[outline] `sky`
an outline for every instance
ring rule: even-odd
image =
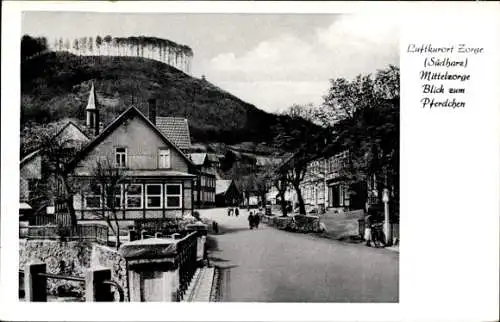
[[[390,64],[399,66],[399,51],[397,22],[393,17],[370,14],[190,14],[156,13],[152,14],[63,12],[23,12],[22,33],[34,36],[46,36],[50,42],[56,37],[106,36],[150,36],[168,39],[189,46],[193,49],[192,75],[198,77],[205,76],[207,80],[229,92],[265,111],[277,113],[294,104],[320,104],[329,87],[329,79],[341,77],[351,79],[360,74],[374,73]]]

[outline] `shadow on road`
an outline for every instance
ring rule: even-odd
[[[228,262],[231,260],[227,260],[219,257],[214,256],[210,256],[210,255],[208,256],[210,261],[214,263],[224,262]]]
[[[213,235],[208,235],[206,239],[206,243],[205,246],[207,251],[210,252],[216,251],[220,251],[219,246],[218,248],[218,243],[217,239],[212,236]]]
[[[249,230],[250,229],[246,227],[234,228],[230,228],[222,226],[219,226],[219,232],[216,234],[213,235],[223,235],[233,233],[237,233],[237,232]]]

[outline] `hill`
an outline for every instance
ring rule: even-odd
[[[147,115],[148,111],[147,100],[151,97],[157,97],[158,116],[175,116],[189,118],[192,140],[196,142],[219,142],[227,144],[236,144],[244,142],[272,142],[275,135],[274,131],[280,121],[280,116],[267,113],[245,102],[205,80],[192,77],[175,68],[163,63],[145,58],[132,57],[79,56],[61,52],[50,52],[23,61],[21,65],[21,127],[31,123],[48,123],[68,117],[84,120],[85,108],[91,80],[96,88],[98,98],[102,104],[101,119],[105,124],[112,120],[127,107],[134,104]]]

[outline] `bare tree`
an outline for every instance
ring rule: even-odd
[[[106,35],[103,39],[103,41],[106,45],[107,50],[107,54],[109,57],[110,53],[112,38],[110,35]]]
[[[95,41],[96,47],[98,51],[98,55],[100,55],[100,48],[102,45],[103,40],[101,36],[99,35],[97,35],[95,39]]]
[[[95,189],[97,184],[100,187],[103,200],[103,205],[101,208],[101,212],[97,214],[101,219],[105,221],[116,237],[116,247],[119,248],[120,244],[120,228],[118,220],[118,212],[123,208],[124,204],[122,201],[122,186],[124,186],[125,178],[124,170],[115,166],[115,165],[110,159],[101,159],[96,161],[92,171],[93,180],[86,189]]]
[[[74,177],[72,169],[68,166],[75,156],[79,153],[83,146],[83,144],[70,138],[55,138],[52,131],[47,128],[45,128],[37,134],[37,139],[40,143],[40,147],[43,160],[42,164],[43,172],[46,174],[45,197],[46,201],[53,199],[64,204],[71,219],[71,226],[76,229],[77,223],[77,219],[73,203],[75,197],[78,193],[80,189],[80,182]]]
[[[78,39],[74,39],[73,48],[74,49],[76,54],[80,55],[80,46],[79,41]]]

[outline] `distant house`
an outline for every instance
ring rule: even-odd
[[[319,210],[324,210],[327,203],[325,189],[326,162],[324,158],[317,158],[308,163],[306,172],[302,181],[300,185],[302,196],[305,204]]]
[[[47,173],[43,170],[47,160],[47,156],[41,147],[25,156],[20,162],[20,202],[22,202],[35,207],[34,211],[41,210],[37,207],[44,201],[39,198],[41,198],[41,191],[50,178],[51,174]],[[70,156],[89,142],[89,138],[74,122],[70,121],[59,129],[55,128],[55,131],[51,139],[55,144],[59,144],[66,155]],[[45,200],[45,204],[49,204],[50,200]]]
[[[328,195],[328,208],[341,209],[363,209],[368,196],[368,190],[366,185],[362,183],[353,184],[348,182],[344,176],[343,171],[350,161],[349,151],[346,150],[329,157],[326,162],[326,180]]]
[[[254,155],[234,150],[235,149],[228,149],[223,157],[223,161],[221,164],[222,168],[226,170],[232,168],[235,163],[238,163],[242,167],[246,168],[250,170],[255,170],[256,168],[257,161]]]
[[[20,162],[20,202],[30,204],[34,196],[34,192],[37,188],[41,181],[42,177],[42,155],[38,149],[23,158]]]
[[[197,177],[194,182],[193,193],[193,200],[196,208],[206,208],[215,206],[216,170],[215,165],[209,161],[208,153],[191,153],[190,157],[197,170]]]
[[[273,167],[278,166],[282,161],[282,159],[278,158],[269,157],[265,156],[257,156],[255,157],[256,161],[256,165],[258,168]]]
[[[84,146],[90,142],[90,137],[86,135],[84,131],[73,122],[69,121],[54,137],[55,142],[64,148],[68,156],[72,156],[77,151],[81,150]]]
[[[215,198],[216,206],[218,207],[233,206],[237,206],[239,203],[241,198],[240,193],[237,188],[233,180],[216,180],[216,194]]]

